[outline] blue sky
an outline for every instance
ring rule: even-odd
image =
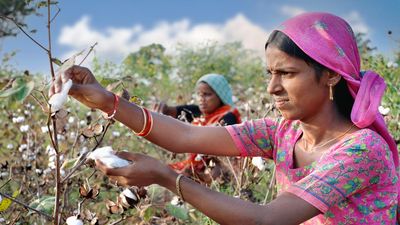
[[[178,43],[182,43],[198,45],[213,41],[221,42],[242,41],[245,48],[254,49],[255,54],[263,55],[263,47],[269,32],[287,18],[305,11],[323,11],[333,13],[346,19],[356,32],[364,32],[371,41],[371,45],[377,47],[379,52],[391,57],[395,49],[399,49],[399,44],[394,40],[400,40],[400,0],[337,0],[333,1],[313,0],[302,1],[278,0],[205,0],[199,1],[177,0],[148,0],[144,1],[122,0],[109,1],[99,0],[59,0],[60,13],[53,24],[53,54],[60,59],[64,59],[98,42],[95,53],[100,59],[113,61],[118,63],[130,52],[136,51],[142,46],[156,42],[165,45],[168,51],[173,51],[174,46]],[[15,37],[0,40],[0,55],[17,49],[17,55],[11,62],[17,69],[48,73],[49,69],[47,55],[22,34]],[[30,16],[26,21],[30,28],[39,30],[33,37],[40,42],[46,45],[47,41],[46,17]],[[392,36],[387,35],[389,30],[393,32]]]

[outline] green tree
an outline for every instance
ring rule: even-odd
[[[0,15],[2,18],[0,22],[0,38],[8,36],[15,36],[17,33],[16,26],[10,21],[5,19],[4,17],[10,18],[14,20],[18,25],[22,27],[26,27],[26,24],[24,22],[25,17],[34,13],[36,10],[35,6],[31,6],[30,3],[32,1],[22,0],[0,0]]]
[[[262,60],[254,54],[254,52],[244,49],[241,43],[235,42],[233,43],[220,44],[216,43],[208,43],[205,45],[195,47],[183,46],[178,47],[176,56],[174,58],[174,65],[176,66],[177,70],[176,76],[180,83],[181,88],[184,93],[191,93],[196,82],[202,75],[210,73],[215,73],[224,75],[233,87],[235,93],[241,93],[249,88],[256,89],[263,88],[265,85],[264,66]]]

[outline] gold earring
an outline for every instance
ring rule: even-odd
[[[332,84],[329,84],[329,98],[332,102],[333,100],[333,91]]]

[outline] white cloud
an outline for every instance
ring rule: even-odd
[[[280,10],[281,10],[281,13],[289,17],[292,17],[306,12],[308,11],[304,9],[299,7],[291,6],[287,5],[283,5]]]
[[[364,20],[361,16],[359,12],[355,11],[352,11],[348,14],[343,16],[343,17],[350,25],[355,33],[364,33],[368,35],[366,36],[370,35],[371,30]]]
[[[106,59],[118,62],[131,52],[137,51],[140,47],[154,43],[159,43],[165,46],[168,50],[172,50],[177,43],[191,44],[195,45],[201,43],[205,43],[209,41],[215,41],[222,43],[237,41],[241,41],[244,47],[250,49],[255,50],[261,57],[263,54],[263,47],[267,37],[268,32],[248,19],[243,14],[238,14],[222,24],[202,23],[204,24],[191,24],[190,20],[186,19],[171,22],[165,21],[161,21],[152,28],[146,29],[140,24],[134,25],[131,27],[110,27],[103,30],[97,30],[92,27],[88,16],[83,17],[73,25],[63,27],[58,40],[60,44],[67,46],[71,48],[70,52],[64,54],[64,59],[75,53],[87,48],[97,42],[98,44],[95,49],[97,56],[102,59]]]

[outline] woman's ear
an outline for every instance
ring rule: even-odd
[[[334,86],[339,82],[342,77],[337,73],[333,71],[329,70],[328,72],[327,70],[328,75],[327,84],[327,86]]]

